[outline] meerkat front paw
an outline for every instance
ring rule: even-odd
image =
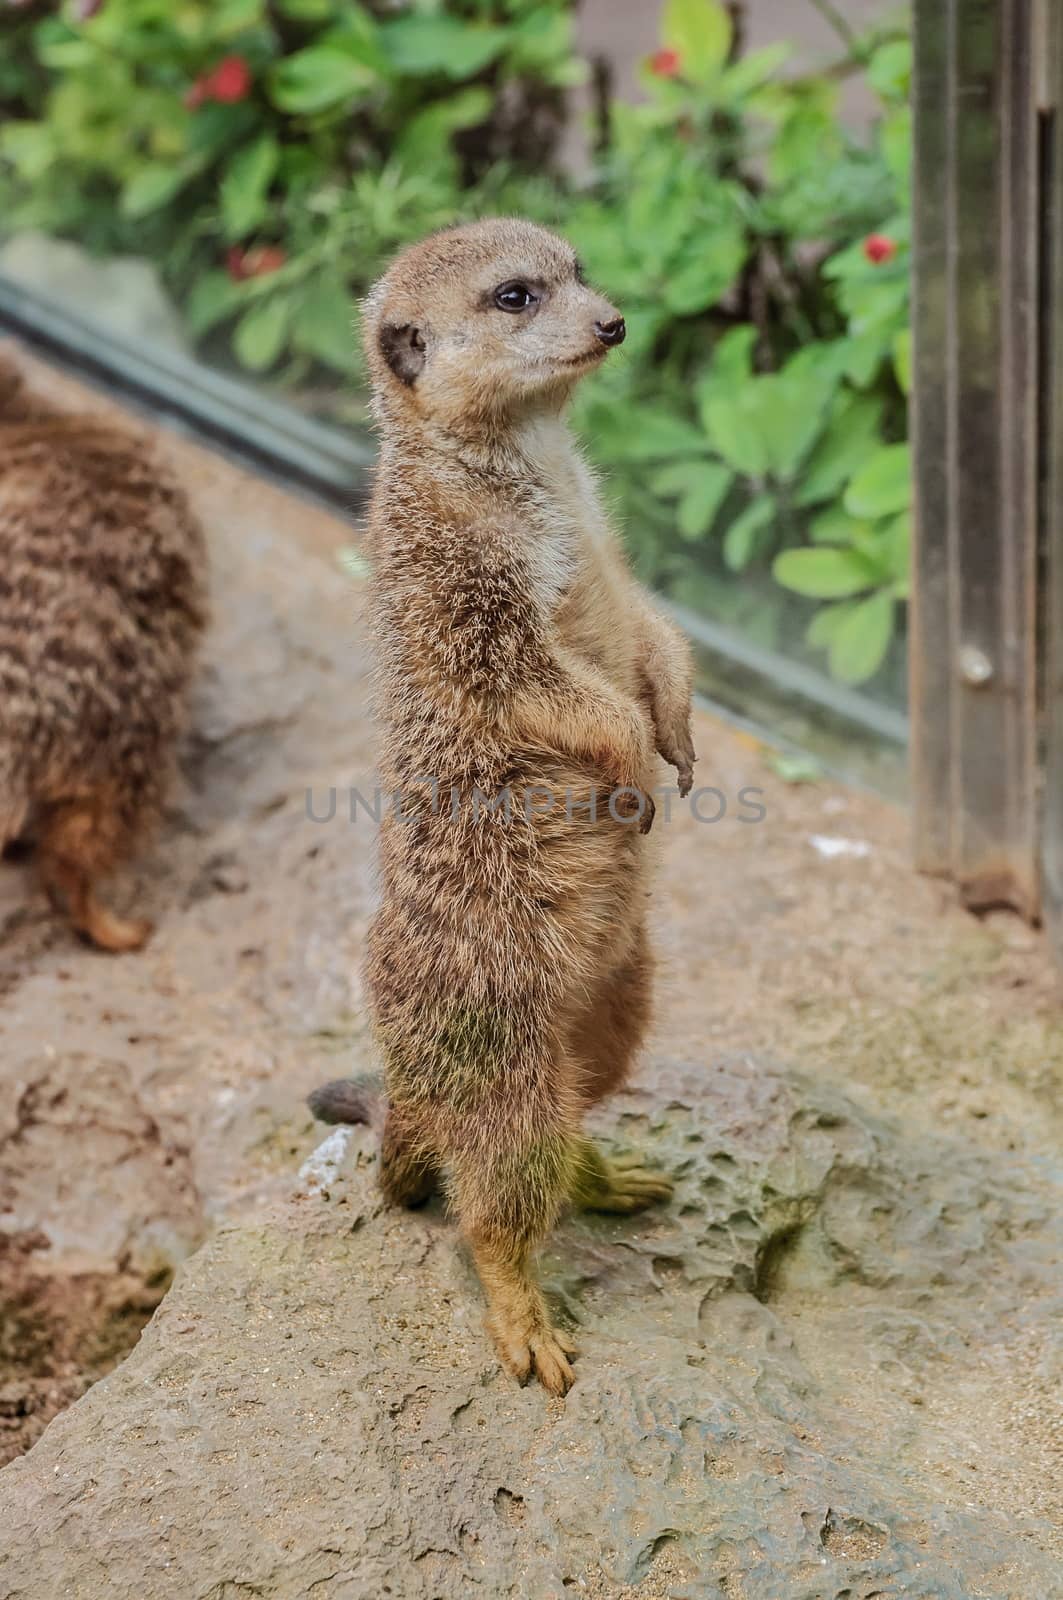
[[[679,792],[683,798],[691,791],[694,779],[693,769],[697,758],[693,743],[689,721],[685,719],[683,723],[660,734],[657,745],[658,753],[677,771]]]

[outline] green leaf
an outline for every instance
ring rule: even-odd
[[[789,58],[792,52],[792,46],[786,41],[779,41],[743,55],[739,60],[727,68],[723,79],[722,88],[724,98],[733,104],[764,84]]]
[[[837,630],[843,623],[845,619],[861,601],[843,600],[821,607],[814,615],[806,630],[805,638],[812,647],[825,649],[829,647]]]
[[[703,408],[703,416],[710,439],[717,452],[736,470],[750,477],[759,478],[766,472],[769,460],[768,450],[761,433],[756,382],[752,381],[731,397],[715,394],[709,396]]]
[[[290,306],[287,296],[275,294],[251,307],[243,316],[237,326],[233,338],[234,349],[241,364],[256,372],[264,371],[276,361],[284,345],[289,322]]]
[[[677,50],[681,61],[680,72],[683,77],[694,83],[709,84],[718,78],[728,59],[731,47],[733,30],[730,16],[719,0],[667,0],[662,21],[662,36],[665,44]]]
[[[297,350],[342,372],[356,371],[359,366],[354,333],[354,298],[342,278],[335,274],[322,273],[308,281],[303,291],[305,297],[300,304],[292,325],[292,343]]]
[[[754,324],[746,323],[735,326],[719,339],[712,352],[711,364],[698,380],[696,394],[701,414],[705,418],[709,401],[718,398],[725,402],[732,400],[736,390],[748,387],[753,375],[753,353],[758,337],[758,331]]]
[[[848,480],[880,447],[881,403],[876,397],[854,396],[845,391],[836,402],[831,418],[822,437],[814,448],[797,489],[795,500],[800,507],[833,497]]]
[[[167,204],[189,180],[193,174],[187,167],[172,163],[153,163],[140,168],[126,184],[122,191],[120,202],[121,214],[130,218],[145,216]]]
[[[719,222],[711,231],[699,235],[686,244],[670,262],[661,300],[667,309],[680,316],[693,315],[711,306],[728,290],[741,269],[747,253],[745,231],[735,217],[730,227]]]
[[[907,509],[886,523],[880,531],[880,548],[887,570],[894,581],[899,593],[906,593],[910,575],[911,549],[911,512]]]
[[[911,185],[912,155],[912,114],[909,106],[904,105],[883,119],[880,135],[883,156],[900,194],[907,203]]]
[[[875,563],[859,552],[847,547],[825,546],[812,549],[796,549],[783,551],[775,559],[772,570],[775,578],[782,586],[804,596],[823,599],[839,598],[860,593],[877,582],[880,575]]]
[[[261,24],[264,19],[264,0],[217,0],[212,9],[210,20],[213,38],[226,38]]]
[[[383,25],[380,34],[382,44],[396,72],[417,76],[443,74],[458,79],[474,76],[498,57],[506,46],[508,32],[503,28],[487,24],[475,24],[454,16],[411,13]]]
[[[455,132],[485,121],[490,113],[493,102],[492,94],[485,86],[471,86],[425,107],[407,122],[396,147],[397,160],[408,170],[419,171],[442,155],[451,155],[450,140]]]
[[[283,14],[299,20],[312,21],[330,21],[335,11],[335,0],[277,0],[277,8]]]
[[[194,337],[199,338],[236,309],[244,300],[244,285],[233,281],[226,272],[212,269],[197,279],[184,304],[185,321]]]
[[[638,415],[637,427],[631,428],[627,438],[626,451],[629,460],[663,459],[692,454],[705,455],[705,438],[699,429],[678,414],[662,409],[644,408]]]
[[[697,476],[690,481],[679,503],[677,515],[677,527],[685,540],[698,540],[708,532],[723,500],[733,482],[733,473],[721,462],[705,461],[697,465]]]
[[[880,366],[889,353],[889,337],[880,328],[874,327],[864,332],[851,335],[844,342],[844,374],[857,389],[867,389],[877,376]]]
[[[43,176],[56,157],[56,149],[52,130],[45,122],[9,121],[0,126],[0,153],[14,165],[23,179],[31,183]]]
[[[910,450],[907,442],[881,447],[852,479],[844,497],[845,508],[853,517],[873,519],[904,510],[910,504],[911,496]]]
[[[777,476],[784,479],[792,478],[811,449],[822,429],[835,380],[832,373],[820,373],[803,379],[783,373],[764,376],[758,380],[760,407],[760,428],[766,444],[769,469]]]
[[[337,48],[311,47],[293,54],[276,65],[269,77],[270,97],[279,109],[296,114],[312,114],[361,97],[378,79],[373,68],[346,51]]]
[[[809,527],[809,536],[814,544],[840,544],[851,545],[870,532],[870,524],[850,517],[841,504],[834,504],[813,519]]]
[[[831,674],[840,681],[852,685],[864,683],[876,673],[883,663],[892,638],[894,623],[894,601],[888,592],[880,591],[855,605],[834,630],[829,647],[829,663]]]
[[[773,521],[776,513],[775,499],[769,495],[761,495],[756,498],[728,528],[723,543],[723,554],[725,563],[730,570],[737,572],[744,570],[757,552],[759,534]]]
[[[759,332],[754,324],[738,324],[718,340],[713,350],[712,375],[722,382],[748,379],[753,373],[753,354]]]
[[[265,217],[267,194],[278,165],[279,145],[270,134],[264,134],[236,153],[220,186],[221,211],[227,239],[232,240],[246,237]]]
[[[648,480],[648,486],[651,493],[658,497],[670,499],[684,494],[699,483],[705,464],[703,459],[697,460],[679,460],[673,461],[651,473]]]
[[[869,84],[881,98],[889,100],[906,100],[909,94],[912,68],[912,44],[907,39],[890,41],[879,46],[874,52],[868,64],[866,73]]]
[[[911,334],[909,329],[904,329],[895,336],[893,343],[893,359],[895,375],[902,391],[906,396],[910,394],[911,382]]]

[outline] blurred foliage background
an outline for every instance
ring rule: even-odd
[[[579,398],[576,418],[644,577],[675,599],[773,649],[812,655],[838,680],[902,700],[910,502],[907,433],[910,205],[910,46],[904,17],[858,36],[830,0],[807,0],[836,26],[838,53],[816,73],[794,71],[786,41],[750,53],[743,50],[740,2],[666,0],[658,48],[644,62],[640,103],[618,103],[598,78],[589,159],[576,170],[559,158],[572,89],[590,73],[574,49],[569,0],[0,0],[0,216],[5,233],[29,229],[76,240],[97,255],[135,254],[153,259],[201,351],[282,385],[295,402],[349,423],[365,420],[356,301],[395,249],[433,228],[496,211],[522,212],[563,230],[629,319],[629,341]],[[857,135],[838,116],[839,84],[863,74],[878,108],[867,130]]]

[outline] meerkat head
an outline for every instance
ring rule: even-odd
[[[385,419],[431,422],[466,435],[479,427],[515,421],[538,407],[562,405],[576,382],[626,337],[623,316],[587,283],[572,246],[550,231],[520,219],[492,219],[435,234],[402,253],[366,298],[364,323],[366,347],[378,412]]]

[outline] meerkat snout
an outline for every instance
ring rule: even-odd
[[[600,342],[608,348],[622,344],[626,336],[626,326],[625,319],[620,315],[608,321],[595,321],[595,333]]]

